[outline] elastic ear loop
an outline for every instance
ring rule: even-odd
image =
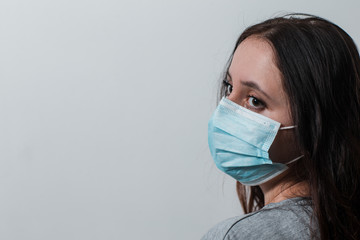
[[[288,165],[298,160],[303,157],[304,157],[304,155],[300,155],[302,156],[297,157],[294,159],[286,163],[286,165]]]
[[[292,129],[298,126],[296,125],[292,126],[288,126],[279,128],[279,130],[283,130]],[[303,157],[304,157],[304,155],[300,155],[302,156],[297,157],[294,159],[286,163],[286,165],[290,164],[298,160]]]
[[[296,125],[292,126],[288,126],[279,128],[279,130],[283,130],[292,129],[298,126]]]

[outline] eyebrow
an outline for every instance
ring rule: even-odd
[[[271,97],[265,92],[260,88],[258,84],[252,81],[241,81],[242,84],[250,88],[252,88],[260,92],[264,95],[269,99],[271,99]],[[226,74],[230,79],[231,82],[232,80],[232,78],[229,72],[227,70]]]
[[[271,99],[269,95],[262,90],[258,85],[257,83],[250,81],[241,81],[242,84],[249,87],[259,91],[260,92],[264,95],[269,99]]]

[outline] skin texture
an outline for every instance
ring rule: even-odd
[[[287,96],[283,88],[281,74],[275,63],[273,49],[265,40],[255,37],[249,37],[242,42],[237,48],[234,54],[228,73],[228,81],[231,86],[231,91],[228,97],[230,100],[250,110],[263,115],[281,123],[281,127],[289,126],[293,125]],[[291,183],[286,176],[286,171],[272,180],[260,185],[265,197],[265,204],[273,202],[278,202],[296,196],[306,196],[308,191],[305,183]],[[286,163],[301,155],[295,141],[292,128],[288,130],[280,130],[270,148],[269,153],[270,159],[274,162]]]

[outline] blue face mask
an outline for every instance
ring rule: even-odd
[[[301,156],[285,164],[279,163],[274,163],[270,160],[268,151],[275,138],[278,130],[295,128],[292,126],[280,128],[280,123],[273,120],[262,115],[249,110],[239,105],[224,97],[220,102],[217,108],[208,123],[208,141],[211,154],[217,167],[222,171],[231,176],[241,183],[245,185],[253,186],[261,184],[277,176],[288,169],[287,164],[297,160],[303,156]]]

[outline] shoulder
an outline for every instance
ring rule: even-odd
[[[232,217],[234,218],[230,218],[219,223],[212,228],[203,236],[201,240],[222,240],[227,234],[229,230],[233,228],[236,223],[240,221],[243,217]]]
[[[220,223],[211,229],[202,239],[203,240],[245,239],[292,239],[310,239],[310,225],[311,213],[312,213],[310,205],[301,201],[292,201],[289,199],[277,204],[271,204],[258,211],[239,217],[230,218]]]

